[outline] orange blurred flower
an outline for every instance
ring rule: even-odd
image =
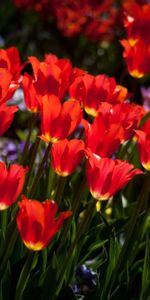
[[[123,7],[125,7],[125,18],[124,25],[126,29],[128,38],[130,43],[130,44],[134,44],[139,37],[141,37],[144,41],[145,43],[150,42],[150,36],[149,32],[150,22],[150,6],[149,4],[141,5],[137,3],[129,3],[127,6],[127,4]]]
[[[141,5],[135,2],[131,1],[132,2],[125,1],[124,5],[125,11],[125,18],[124,25],[126,29],[127,33],[127,40],[122,40],[121,43],[124,48],[123,56],[127,64],[128,70],[131,76],[138,78],[142,77],[150,72],[150,36],[149,32],[150,22],[150,4]]]
[[[137,39],[133,45],[130,41],[131,40],[122,40],[121,43],[124,48],[123,56],[125,59],[127,66],[129,72],[131,76],[138,78],[142,78],[143,76],[148,74],[150,71],[150,43],[145,43],[145,41],[140,38]]]

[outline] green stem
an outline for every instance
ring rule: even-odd
[[[81,197],[83,196],[83,192],[86,184],[86,180],[85,177],[84,177],[79,186],[76,194],[75,195],[74,199],[73,197],[72,206],[73,214],[76,215],[80,206],[81,202]]]
[[[3,210],[5,211],[1,211],[1,229],[4,234],[5,234],[6,229],[7,225],[8,210],[8,209]]]
[[[80,224],[75,238],[66,256],[66,258],[63,263],[61,269],[60,267],[60,271],[58,274],[58,285],[57,292],[56,294],[58,295],[62,286],[63,282],[64,282],[64,278],[68,268],[70,265],[70,260],[74,251],[75,247],[77,243],[81,237],[83,233],[85,233],[90,225],[91,221],[92,220],[95,209],[95,199],[94,201],[93,198],[91,203],[89,203],[88,207],[85,212],[83,219]]]
[[[27,137],[23,151],[20,162],[20,164],[25,165],[28,152],[30,141],[31,135],[34,127],[36,115],[34,114],[32,114],[31,117],[30,126],[29,124],[29,129]]]
[[[52,196],[53,191],[55,184],[55,180],[56,174],[51,166],[50,165],[49,175],[48,173],[48,178],[47,193],[47,197],[49,200]]]
[[[58,179],[57,185],[55,193],[55,197],[53,197],[57,200],[56,201],[58,204],[58,206],[61,202],[62,197],[63,193],[67,178],[65,177],[59,176]]]
[[[121,145],[121,148],[119,152],[119,157],[120,159],[124,159],[125,155],[129,154],[128,153],[128,150],[132,142],[132,139],[128,140],[130,141],[127,141],[125,145],[123,145],[125,144]]]
[[[44,250],[43,248],[42,255],[42,272],[45,272],[47,263],[47,248],[45,248]]]
[[[28,184],[31,176],[35,161],[39,145],[40,145],[40,141],[41,141],[38,137],[36,141],[32,152],[30,161],[29,166],[29,171],[26,176],[26,179],[23,191],[23,194],[25,194],[27,190]]]
[[[43,172],[44,168],[44,163],[45,163],[47,159],[50,154],[51,143],[50,142],[45,152],[45,154],[40,164],[36,175],[34,180],[30,191],[28,196],[31,197],[33,197],[34,194],[37,186],[39,182],[39,180]]]
[[[16,226],[10,237],[9,243],[6,245],[3,252],[4,254],[2,258],[2,260],[0,266],[0,278],[2,278],[4,274],[4,270],[6,266],[6,264],[8,261],[13,251],[15,244],[18,234],[18,233]]]
[[[16,291],[15,300],[21,300],[22,298],[23,293],[26,286],[27,282],[29,278],[32,267],[32,264],[34,256],[34,252],[30,251],[26,261],[21,272],[16,288]]]
[[[58,248],[56,253],[58,254],[58,253],[65,242],[67,237],[67,234],[70,228],[72,221],[73,217],[76,217],[77,213],[81,203],[81,198],[83,194],[83,191],[85,187],[86,182],[85,177],[81,182],[77,190],[77,194],[76,192],[75,196],[72,201],[72,209],[73,213],[70,217],[66,222],[64,226],[63,234],[61,239],[60,244]]]
[[[120,272],[124,267],[124,265],[127,259],[127,256],[129,259],[130,253],[131,253],[134,246],[134,239],[135,231],[137,223],[137,220],[143,208],[145,200],[146,201],[147,201],[148,189],[149,191],[150,183],[150,174],[146,174],[147,176],[142,189],[138,198],[137,203],[134,214],[133,215],[129,224],[127,236],[121,251],[119,257],[114,271],[111,278],[109,288],[109,292],[111,292],[111,290],[113,287]],[[103,299],[106,299],[106,295],[105,294]]]

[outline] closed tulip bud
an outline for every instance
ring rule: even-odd
[[[53,145],[52,150],[51,148],[52,158],[52,164],[53,168],[57,174],[64,177],[70,175],[76,168],[84,157],[84,142],[81,140],[74,139],[69,141],[66,139],[62,141],[61,141],[58,143]]]

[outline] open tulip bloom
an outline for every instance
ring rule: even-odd
[[[64,220],[71,215],[71,211],[65,212],[60,213],[59,217],[55,221],[55,216],[58,209],[57,203],[51,200],[47,200],[41,203],[39,201],[28,199],[23,196],[22,202],[18,203],[20,210],[17,216],[17,225],[22,239],[24,243],[30,250],[38,251],[48,246],[49,243],[55,234],[58,232],[62,225]]]
[[[122,62],[112,68],[116,77],[96,73],[96,61],[92,64],[90,58],[86,61],[82,54],[77,64],[85,66],[80,69],[74,66],[74,61],[47,53],[42,60],[30,55],[22,65],[18,50],[14,47],[0,50],[0,252],[0,300],[23,300],[27,299],[56,300],[92,299],[97,300],[149,300],[150,272],[149,249],[149,222],[150,204],[149,200],[150,178],[150,118],[143,106],[139,104],[141,99],[139,93],[141,84],[145,90],[148,85],[148,80],[144,88],[144,76],[150,74],[150,4],[141,4],[147,1],[121,1],[115,5],[113,0],[99,1],[75,1],[71,0],[35,1],[13,0],[18,7],[33,8],[45,18],[49,11],[54,13],[58,25],[56,32],[59,28],[67,38],[81,33],[94,40],[100,37],[97,51],[101,65],[101,53],[111,51],[110,62],[114,55],[112,46],[115,33],[112,24],[124,25],[126,36],[121,42],[124,49],[121,59],[125,59],[127,67]],[[14,103],[14,94],[17,89],[24,93],[22,103],[25,107],[25,111],[21,111]],[[88,41],[84,41],[76,51],[85,50]],[[75,51],[74,58],[76,59],[80,56]],[[90,66],[94,74],[87,71]],[[102,70],[105,66],[105,61],[102,61]],[[117,35],[121,32],[116,29]]]
[[[0,210],[4,210],[11,206],[16,201],[18,197],[21,193],[24,183],[25,179],[25,175],[27,171],[26,169],[19,165],[15,164],[13,164],[7,169],[4,163],[2,162],[0,162],[0,206]]]
[[[89,156],[89,157],[86,168],[86,175],[89,188],[91,193],[94,198],[100,201],[109,199],[110,198],[118,191],[126,185],[134,176],[138,174],[142,174],[142,171],[138,169],[133,170],[134,166],[130,164],[127,162],[119,160],[113,160],[109,158],[101,158],[97,155],[93,154]]]

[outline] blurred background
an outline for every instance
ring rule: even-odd
[[[36,0],[5,0],[0,6],[0,47],[5,47],[16,46],[20,52],[22,60],[26,60],[30,54],[42,59],[45,53],[53,53],[60,57],[69,57],[74,65],[83,68],[93,74],[104,73],[119,78],[122,70],[122,47],[119,42],[125,35],[125,31],[123,27],[123,6],[129,6],[132,1],[98,0],[48,0],[34,1]]]
[[[142,95],[141,90],[137,81],[129,75],[124,61],[122,56],[123,48],[120,43],[121,39],[126,38],[126,33],[123,25],[124,11],[129,12],[133,3],[137,3],[141,5],[150,2],[147,0],[104,0],[106,1],[98,0],[42,0],[38,1],[34,0],[4,0],[0,6],[0,47],[5,48],[13,46],[17,46],[23,63],[31,55],[35,56],[42,60],[47,52],[55,54],[60,58],[64,57],[70,59],[73,65],[82,68],[90,73],[94,75],[101,73],[105,73],[109,76],[114,76],[118,84],[125,85],[134,96],[133,102],[142,103]],[[149,75],[138,81],[140,85],[149,86]],[[32,71],[28,70],[29,74]]]

